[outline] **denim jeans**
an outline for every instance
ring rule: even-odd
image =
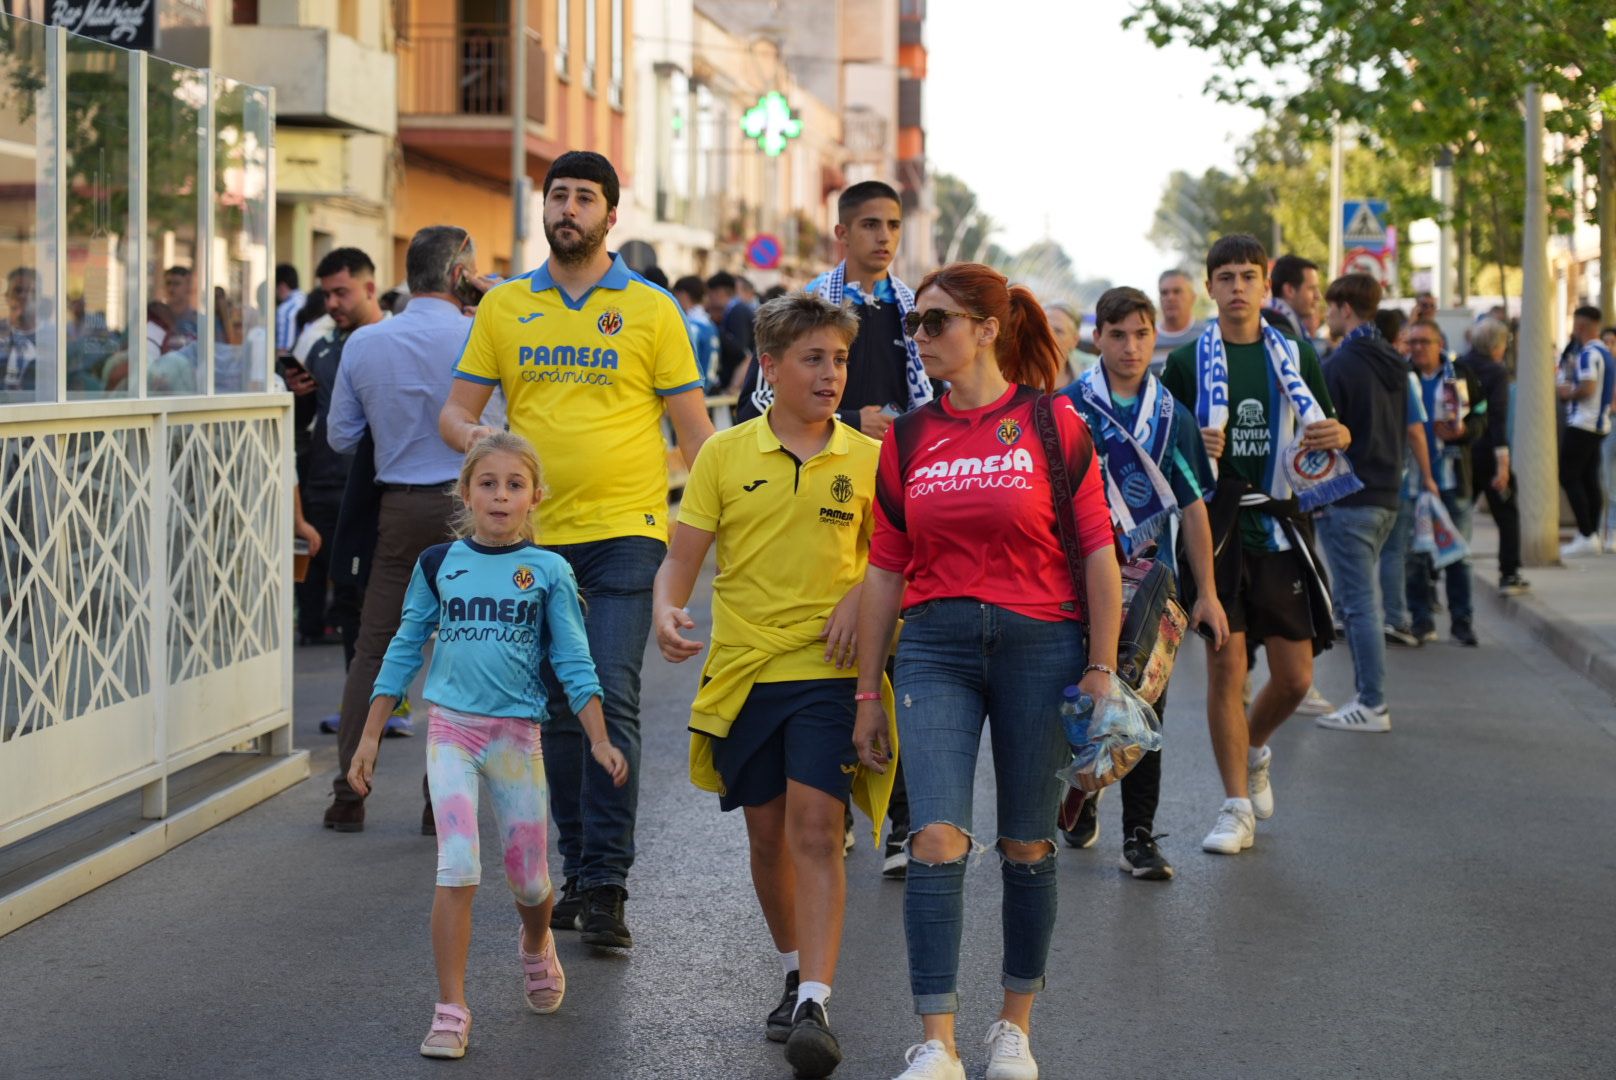
[[[1431,562],[1429,556],[1421,555],[1409,558],[1407,581],[1409,605],[1414,625],[1423,627],[1432,624],[1432,597],[1434,587],[1431,578]],[[1448,607],[1454,624],[1469,624],[1472,620],[1472,567],[1469,554],[1444,568]],[[1473,499],[1460,499],[1455,491],[1443,491],[1442,499],[1458,533],[1469,543],[1472,530]]]
[[[1410,629],[1411,621],[1408,605],[1408,580],[1414,517],[1414,501],[1406,497],[1400,499],[1392,530],[1381,550],[1379,566],[1381,596],[1386,624],[1404,630]]]
[[[609,740],[626,755],[630,778],[621,788],[614,787],[608,774],[594,762],[579,720],[566,705],[567,697],[547,662],[542,669],[551,715],[542,724],[545,764],[550,783],[551,815],[557,829],[564,877],[577,877],[580,888],[589,889],[608,884],[623,886],[634,858],[634,832],[638,798],[641,740],[639,713],[642,661],[651,623],[651,587],[667,548],[663,542],[651,538],[632,536],[572,545],[558,545],[548,548],[568,561],[577,579],[584,609],[586,636],[603,691],[603,709]]]
[[[1027,843],[1048,842],[1049,854],[1035,863],[1018,863],[1001,856],[1003,958],[1001,984],[1012,992],[1033,993],[1042,990],[1057,906],[1054,831],[1063,784],[1055,775],[1071,758],[1058,710],[1061,689],[1077,680],[1085,664],[1080,623],[1040,621],[970,599],[945,599],[924,603],[907,611],[895,669],[900,749],[907,780],[912,828],[917,832],[933,824],[951,824],[973,839],[973,785],[984,720],[989,715],[997,801],[996,830],[1000,838]],[[967,856],[942,864],[910,859],[905,894],[904,919],[915,1008],[920,1015],[958,1012],[958,960],[964,917],[964,880]]]
[[[1384,705],[1385,647],[1383,628],[1386,622],[1378,586],[1380,555],[1397,522],[1397,510],[1373,506],[1330,506],[1320,512],[1317,533],[1330,569],[1333,601],[1340,609],[1354,665],[1357,700],[1372,708]]]

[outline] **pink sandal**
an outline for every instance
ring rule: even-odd
[[[435,1006],[433,1023],[428,1035],[419,1048],[421,1055],[434,1058],[458,1059],[464,1056],[468,1045],[471,1016],[466,1007],[438,1002]]]
[[[556,951],[554,932],[547,932],[545,949],[536,956],[528,954],[522,946],[523,934],[519,928],[518,948],[520,960],[524,975],[524,997],[530,1009],[538,1014],[551,1014],[559,1009],[565,994],[566,979]]]

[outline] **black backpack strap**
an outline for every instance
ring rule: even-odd
[[[921,409],[895,417],[890,428],[890,437],[894,440],[898,467],[898,490],[894,493],[888,493],[877,483],[877,496],[880,507],[890,523],[901,531],[907,531],[904,497],[908,474],[918,445],[920,426],[914,420]]]
[[[1079,534],[1073,505],[1075,493],[1093,462],[1095,450],[1091,439],[1085,435],[1076,445],[1064,448],[1053,412],[1054,400],[1052,395],[1045,394],[1038,397],[1033,406],[1034,424],[1044,451],[1052,491],[1057,529],[1067,561],[1079,605],[1086,605],[1086,586]]]

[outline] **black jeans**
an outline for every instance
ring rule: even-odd
[[[321,536],[322,544],[319,552],[311,558],[304,581],[294,586],[297,609],[297,631],[299,636],[320,639],[328,625],[338,629],[343,638],[347,659],[351,660],[360,620],[361,593],[354,585],[331,581],[329,576],[330,556],[343,494],[341,490],[302,489],[300,495],[305,518]]]
[[[1485,497],[1490,515],[1493,519],[1499,533],[1499,550],[1498,557],[1500,576],[1505,577],[1517,573],[1521,566],[1520,524],[1515,473],[1511,470],[1508,486],[1502,493],[1491,486],[1496,473],[1496,461],[1489,455],[1484,458],[1478,458],[1475,463],[1474,484],[1476,491]]]
[[[1131,838],[1136,828],[1141,827],[1153,833],[1155,815],[1159,802],[1162,752],[1158,750],[1145,754],[1120,782],[1122,805],[1122,827],[1124,840]],[[1154,707],[1159,723],[1164,718],[1168,692],[1165,687]]]
[[[1560,479],[1575,517],[1577,531],[1585,537],[1597,534],[1599,517],[1604,501],[1599,472],[1601,447],[1604,436],[1577,428],[1567,427],[1564,433],[1561,450]]]

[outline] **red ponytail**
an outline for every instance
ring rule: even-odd
[[[1000,329],[994,353],[1001,372],[1008,381],[1052,393],[1063,358],[1043,309],[1032,291],[1024,286],[1009,286],[1007,277],[981,263],[953,263],[927,275],[920,284],[916,294],[934,286],[956,299],[967,312],[997,319]]]

